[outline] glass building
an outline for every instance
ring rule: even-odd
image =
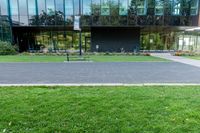
[[[78,39],[78,32],[73,30],[73,26],[74,16],[81,16],[80,22],[81,28],[83,49],[86,51],[119,51],[123,49],[126,51],[133,51],[147,48],[143,47],[144,43],[143,37],[149,36],[153,33],[157,33],[164,34],[163,31],[170,32],[177,32],[182,31],[190,27],[195,27],[200,26],[199,7],[199,0],[0,0],[0,13],[1,39],[10,38],[14,44],[19,45],[20,51],[27,51],[42,50],[46,49],[50,51],[73,49],[77,49],[79,44]],[[3,23],[7,21],[7,24]],[[11,30],[9,35],[9,29]]]

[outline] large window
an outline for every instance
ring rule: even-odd
[[[91,0],[83,0],[83,15],[90,15],[91,13]]]
[[[180,0],[173,0],[173,2],[172,9],[173,7],[172,14],[175,15],[180,15],[181,4]]]
[[[11,15],[13,23],[14,24],[18,25],[19,23],[19,15],[18,17],[19,13],[18,10],[19,12],[18,4],[18,0],[10,0],[10,7]]]
[[[147,4],[147,0],[138,0],[136,1],[137,7],[137,15],[146,15]]]
[[[46,4],[47,12],[50,16],[51,15],[55,14],[55,5],[54,0],[46,0]]]
[[[36,15],[36,4],[35,0],[29,0],[27,1],[28,3],[28,10],[29,16]]]
[[[80,3],[78,2],[82,0],[73,0],[74,2],[74,15],[79,15],[79,11],[81,11],[81,9],[79,10]]]
[[[44,13],[45,12],[46,12],[45,0],[39,0],[37,1],[38,5],[38,13],[39,15]],[[48,0],[48,1],[49,1],[50,0]]]
[[[109,0],[101,0],[101,15],[110,15],[110,11]]]
[[[28,8],[29,20],[29,25],[36,25],[37,24],[36,15],[36,1],[34,0],[27,0],[28,4]]]
[[[65,0],[65,15],[68,16],[73,15],[73,0]]]
[[[191,0],[191,4],[190,15],[197,15],[198,14],[198,10],[199,0]]]
[[[20,25],[28,25],[28,17],[27,4],[27,0],[19,0],[19,7],[20,21]]]
[[[128,7],[128,0],[119,0],[119,15],[127,15]]]
[[[7,6],[8,2],[7,4],[8,1],[6,0],[0,0],[0,5],[1,11],[1,15],[8,15],[8,4]]]
[[[0,40],[3,41],[7,41],[11,42],[12,38],[11,40],[11,29],[10,24],[8,20],[8,17],[6,16],[0,16],[0,28],[1,26],[0,33]]]
[[[47,19],[52,19],[47,16],[47,14],[46,10],[47,12],[46,7],[46,0],[37,0],[38,8],[38,15],[39,15],[37,23],[39,24],[37,25],[47,25],[52,22]]]
[[[58,11],[64,13],[63,7],[64,8],[63,0],[55,0],[56,7],[56,11]]]
[[[110,15],[114,16],[112,15],[117,16],[119,15],[119,5],[118,0],[110,0]]]
[[[46,5],[47,15],[45,19],[46,19],[45,24],[48,25],[55,25],[56,23],[56,16],[58,16],[57,14],[55,17],[55,1],[53,0],[46,0]]]
[[[93,14],[92,19],[92,24],[95,25],[100,25],[100,19],[99,21],[101,9],[100,6],[101,8],[100,4],[101,6],[100,2],[101,4],[100,0],[92,0],[92,16]]]
[[[155,0],[155,15],[163,15],[164,13],[164,0]]]
[[[92,7],[91,5],[92,9],[92,14],[95,15],[100,15],[100,0],[92,0]]]
[[[18,0],[10,0],[10,6],[11,14],[12,16],[17,15],[18,15]]]
[[[73,7],[74,3],[74,0],[65,0],[65,24],[68,25],[72,25],[73,23],[73,19],[72,15],[74,15],[74,5]]]
[[[56,0],[55,3],[56,1],[55,5],[56,3],[56,8],[55,6],[56,10],[55,8],[56,12],[56,25],[63,25],[64,23],[64,7],[63,0]]]

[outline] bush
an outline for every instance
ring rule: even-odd
[[[0,55],[13,55],[17,54],[17,47],[13,46],[11,43],[7,42],[0,41]]]
[[[178,51],[174,53],[174,56],[195,56],[196,54],[194,52],[188,51]]]

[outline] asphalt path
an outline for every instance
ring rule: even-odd
[[[119,83],[130,84],[153,83],[200,83],[200,68],[188,65],[175,62],[129,62],[125,63],[121,62],[117,63],[112,62],[108,63],[92,63],[86,62],[88,63],[0,63],[0,84],[66,84],[70,83],[74,84],[74,83],[78,84],[87,83],[89,84],[94,83],[114,83],[112,84]]]

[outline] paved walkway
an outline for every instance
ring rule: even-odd
[[[198,60],[190,59],[183,57],[177,56],[173,56],[169,53],[152,53],[151,55],[153,56],[162,58],[170,60],[177,62],[186,64],[198,67],[200,67],[200,61]]]
[[[200,84],[200,68],[175,62],[118,62],[114,63],[110,62],[106,63],[90,63],[85,63],[0,63],[0,84],[112,84],[128,84],[161,83],[177,83]]]

